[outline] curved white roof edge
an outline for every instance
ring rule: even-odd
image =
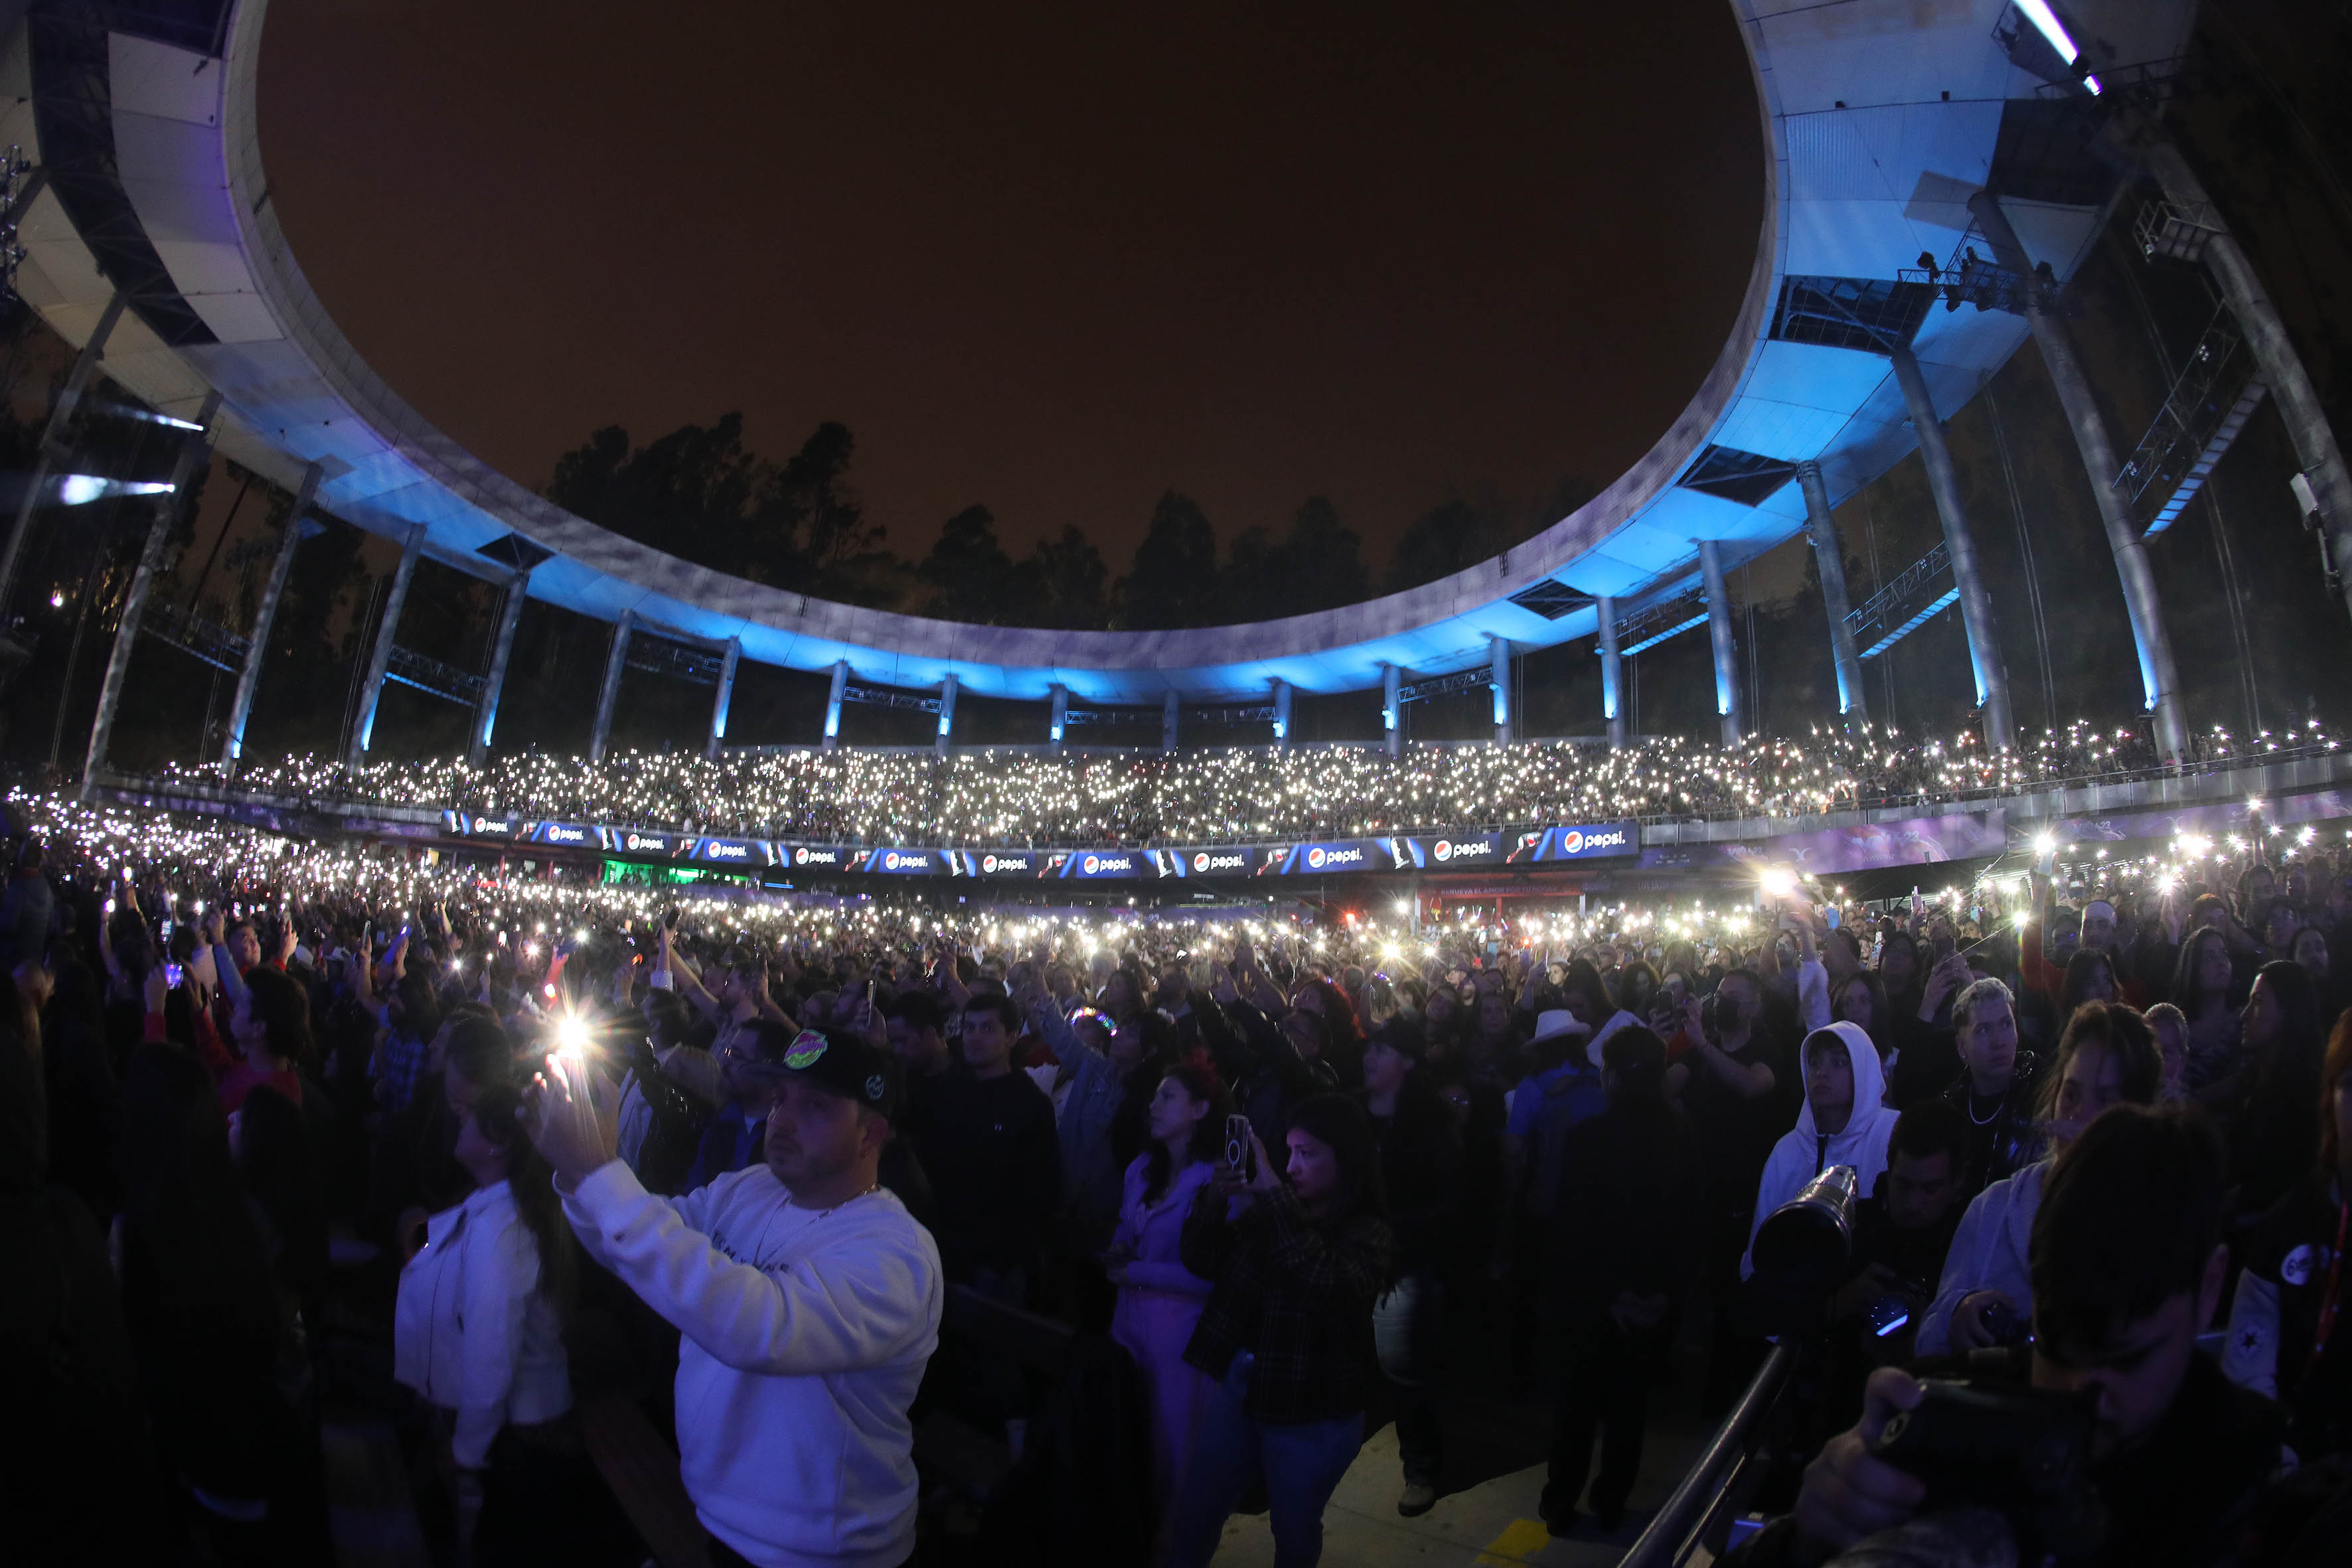
[[[2004,101],[2037,86],[1992,41],[2008,0],[1959,0],[1922,14],[1913,0],[1735,0],[1766,130],[1764,216],[1748,285],[1727,342],[1690,402],[1648,452],[1587,505],[1498,556],[1449,578],[1337,610],[1256,624],[1160,632],[1090,632],[971,626],[845,605],[715,573],[586,523],[491,468],[421,417],[365,365],[310,288],[281,231],[260,159],[256,92],[267,0],[239,0],[226,33],[225,73],[184,48],[118,33],[111,39],[111,86],[121,184],[175,283],[220,342],[173,351],[126,315],[104,355],[108,372],[159,407],[184,414],[213,387],[225,395],[224,450],[291,487],[312,460],[325,467],[319,505],[341,519],[396,538],[423,522],[434,557],[487,576],[505,571],[474,552],[512,531],[556,553],[532,572],[530,595],[604,619],[633,612],[645,623],[714,642],[740,637],[746,658],[810,671],[846,659],[859,680],[919,689],[954,676],[971,695],[1041,700],[1058,682],[1083,702],[1223,701],[1263,696],[1276,678],[1311,693],[1377,687],[1384,663],[1432,674],[1485,663],[1492,637],[1532,647],[1594,634],[1591,607],[1552,620],[1508,598],[1548,579],[1632,600],[1695,574],[1696,540],[1720,539],[1735,562],[1781,542],[1804,523],[1793,482],[1751,507],[1675,484],[1710,442],[1783,461],[1820,460],[1834,496],[1853,491],[1915,445],[1883,356],[1769,339],[1769,315],[1787,275],[1890,278],[1925,249],[1943,256],[1967,229],[1965,192],[1987,179]],[[52,194],[27,215],[22,292],[69,342],[85,342],[110,288]],[[1932,312],[1914,345],[1941,410],[1961,405],[2024,339],[2015,316]],[[2081,5],[2137,59],[2175,53],[2194,13],[2189,0],[2106,0]],[[2095,209],[2011,205],[2029,248],[2066,277],[2098,231]],[[29,105],[21,98],[1,136],[35,145]],[[7,68],[30,89],[21,46]]]

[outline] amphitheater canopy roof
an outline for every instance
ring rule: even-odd
[[[1906,331],[1940,412],[1962,405],[2024,340],[2020,316],[1944,304],[1898,272],[1951,256],[1969,231],[1968,195],[1995,182],[2032,258],[2070,277],[2095,236],[2116,180],[2084,143],[2080,117],[1996,37],[2020,19],[2007,0],[1734,0],[1768,126],[1764,219],[1743,304],[1722,352],[1682,414],[1639,461],[1586,505],[1494,559],[1453,576],[1349,608],[1253,625],[1152,633],[1071,632],[960,625],[833,604],[700,568],[574,518],[491,468],[436,429],[363,363],[310,289],[280,229],[259,152],[255,96],[267,0],[149,0],[138,6],[87,5],[90,26],[19,27],[0,69],[1,133],[53,171],[24,224],[20,292],[69,342],[85,342],[120,279],[133,298],[103,355],[106,373],[161,411],[191,417],[211,389],[224,395],[223,451],[290,488],[320,464],[320,505],[352,524],[400,539],[421,522],[433,558],[503,580],[520,535],[533,598],[713,643],[740,637],[746,658],[811,671],[845,658],[860,681],[920,689],[955,674],[966,693],[1038,700],[1060,682],[1081,702],[1158,705],[1171,689],[1194,702],[1257,698],[1276,678],[1314,693],[1377,687],[1384,664],[1428,676],[1483,663],[1496,637],[1525,648],[1594,635],[1594,595],[1630,607],[1682,593],[1697,580],[1696,541],[1721,541],[1736,563],[1801,530],[1804,508],[1791,465],[1818,460],[1834,501],[1888,468],[1916,444],[1886,359],[1854,325]],[[2128,64],[2177,55],[2194,13],[2189,0],[2079,0],[2058,7],[2100,60]]]

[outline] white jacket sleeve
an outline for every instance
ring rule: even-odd
[[[484,1226],[467,1237],[457,1408],[453,1437],[453,1458],[461,1468],[482,1468],[487,1463],[489,1447],[505,1423],[531,1292],[537,1288],[540,1268],[536,1246],[527,1226],[518,1218],[492,1233]]]
[[[773,1272],[732,1260],[691,1224],[696,1215],[645,1192],[625,1164],[614,1160],[581,1183],[572,1201],[592,1215],[602,1237],[601,1258],[652,1308],[719,1363],[740,1371],[782,1375],[824,1375],[873,1366],[903,1354],[930,1331],[931,1280],[923,1277],[915,1258],[881,1247],[845,1247],[804,1257]],[[697,1196],[734,1190],[733,1183],[705,1187]]]
[[[2248,1268],[2239,1278],[2221,1359],[2223,1372],[2231,1383],[2273,1400],[2277,1398],[2277,1363],[2279,1324],[2279,1285]]]
[[[1829,984],[1825,965],[1820,959],[1802,961],[1797,970],[1797,1007],[1803,1029],[1808,1034],[1828,1027],[1832,1021]]]

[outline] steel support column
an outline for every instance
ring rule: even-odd
[[[1511,645],[1507,638],[1497,636],[1489,636],[1492,679],[1494,739],[1496,743],[1508,744],[1514,738],[1514,719],[1511,681]]]
[[[364,764],[371,743],[383,684],[405,599],[413,582],[427,531],[424,523],[412,524],[404,543],[402,554],[386,595],[360,698],[357,716],[348,752],[348,765],[354,771]]]
[[[635,622],[635,611],[625,611],[616,624],[600,690],[599,702],[591,738],[590,761],[600,763],[606,752]]]
[[[1868,721],[1863,670],[1848,616],[1851,610],[1841,543],[1819,465],[1811,460],[1798,463],[1797,472],[1807,510],[1807,531],[1818,570],[1829,626],[1841,711],[1853,731],[1859,732]]]
[[[1055,752],[1065,750],[1067,722],[1068,691],[1066,687],[1055,682],[1050,689],[1051,701],[1049,719],[1049,744]]]
[[[2136,149],[2176,206],[2201,209],[2201,222],[2214,231],[2203,248],[2202,258],[2244,335],[2281,415],[2305,475],[2319,504],[2322,524],[2348,606],[2352,605],[2352,477],[2318,394],[2284,325],[2253,267],[2179,150],[2159,132],[2147,136]]]
[[[1626,723],[1622,706],[1622,673],[1614,599],[1605,595],[1598,597],[1595,605],[1598,619],[1598,651],[1601,665],[1602,709],[1611,747],[1621,748],[1626,743]]]
[[[955,710],[960,684],[959,677],[952,671],[946,675],[941,689],[936,736],[936,747],[939,756],[946,757],[952,742]]]
[[[849,674],[849,668],[845,659],[837,659],[833,668],[824,725],[822,745],[824,750],[832,751],[838,747],[842,713]]]
[[[1385,752],[1391,763],[1401,760],[1403,741],[1402,705],[1401,698],[1403,673],[1398,665],[1384,663],[1381,667],[1383,678],[1381,710]]]
[[[512,647],[527,595],[528,571],[517,573],[507,587],[495,636],[491,659],[477,709],[477,717],[468,748],[468,762],[478,766],[484,762],[490,745],[504,681],[509,667]]]
[[[1890,357],[1917,437],[1927,481],[1942,526],[1972,666],[1977,699],[1982,709],[1985,742],[1990,751],[2007,751],[2014,747],[2014,725],[1995,616],[1945,434],[1918,363],[1906,344],[1890,347]]]
[[[2115,482],[2120,469],[2105,421],[2065,321],[2048,309],[2034,288],[2032,262],[1993,191],[1979,190],[1968,203],[2000,266],[2026,280],[2025,314],[2066,416],[2084,466],[2120,580],[2142,678],[2146,709],[2152,713],[2159,754],[2168,762],[2179,761],[2188,749],[2189,736],[2179,677],[2146,545]]]
[[[1738,745],[1746,734],[1740,701],[1740,686],[1727,591],[1717,542],[1703,540],[1696,542],[1702,566],[1722,743],[1727,747]]]
[[[137,640],[141,620],[173,526],[183,509],[186,490],[200,458],[208,457],[221,395],[217,389],[208,394],[197,420],[200,429],[185,433],[172,470],[171,488],[154,498],[153,515],[140,557],[121,606],[114,643],[105,674],[87,751],[82,789],[85,799],[98,770],[104,764],[122,689]]]
[[[257,610],[255,623],[227,720],[220,762],[224,776],[232,773],[241,755],[244,735],[255,700],[277,612],[303,533],[303,528],[323,475],[321,466],[314,462],[308,468],[285,521],[280,542]]]
[[[1291,743],[1293,689],[1289,681],[1276,678],[1272,683],[1274,713],[1273,721],[1273,736],[1276,744],[1286,748]]]
[[[1179,694],[1172,689],[1165,693],[1162,708],[1161,745],[1164,752],[1173,752],[1179,748],[1181,707]]]
[[[706,742],[706,758],[715,760],[725,739],[730,710],[741,655],[740,637],[729,639],[722,661],[720,675],[715,694],[709,729]]]
[[[0,552],[0,614],[5,613],[23,543],[57,462],[66,456],[59,444],[98,364],[105,345],[127,305],[127,293],[117,288],[73,366],[52,407],[43,430],[32,473]]]

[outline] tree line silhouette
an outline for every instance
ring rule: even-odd
[[[1078,526],[1067,525],[1017,559],[999,538],[994,514],[984,505],[969,506],[947,519],[922,555],[908,557],[893,549],[885,526],[868,518],[848,479],[856,440],[845,425],[827,420],[780,464],[746,447],[740,413],[727,413],[709,426],[690,424],[636,447],[621,426],[604,426],[556,461],[546,498],[599,526],[713,570],[839,602],[971,623],[1076,629],[1158,629],[1251,622],[1333,608],[1434,580],[1485,560],[1582,503],[1593,491],[1580,480],[1564,479],[1534,519],[1495,501],[1451,498],[1424,512],[1403,531],[1384,573],[1372,572],[1360,537],[1320,495],[1303,501],[1284,530],[1249,526],[1221,550],[1214,527],[1195,500],[1171,489],[1160,495],[1125,573],[1114,577],[1099,547]]]

